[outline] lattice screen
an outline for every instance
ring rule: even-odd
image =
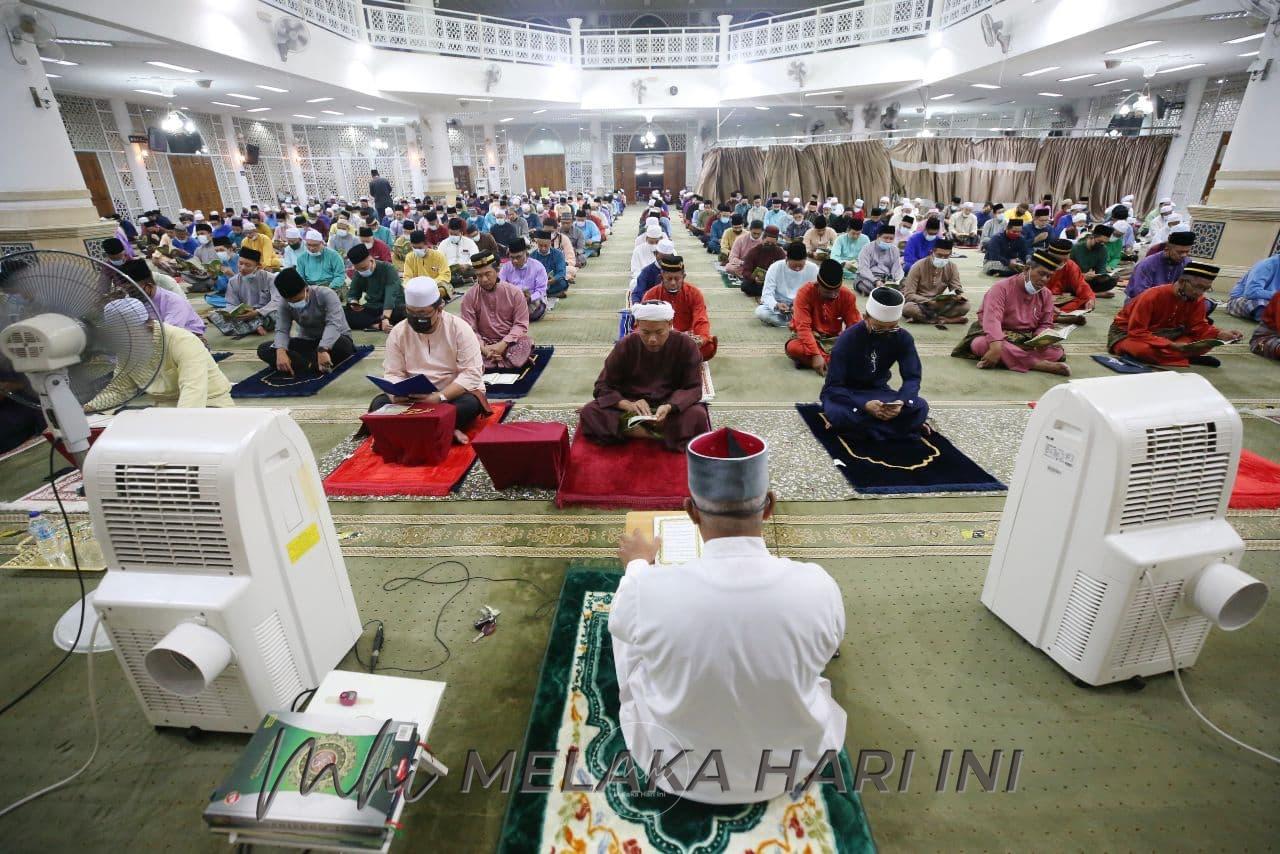
[[[375,128],[358,126],[293,125],[294,135],[308,196],[322,198],[335,194],[352,200],[368,193],[370,170],[375,168],[392,184],[394,195],[412,195],[412,186],[408,166],[408,149],[405,128],[398,126],[380,126]],[[374,139],[387,143],[385,149],[373,149]]]
[[[210,158],[223,207],[240,208],[240,200],[234,177],[234,166],[224,140],[220,118],[209,114],[184,111],[196,126],[204,141],[204,153]],[[186,156],[150,153],[147,157],[148,175],[160,209],[173,218],[182,206],[168,158]],[[165,116],[165,111],[144,105],[126,104],[133,126],[131,133],[143,134],[148,126],[158,126]]]
[[[245,176],[250,188],[253,201],[260,205],[268,205],[295,194],[288,164],[283,125],[276,123],[237,117],[232,117],[238,143],[243,145],[252,144],[259,146],[259,159],[257,164],[244,166]]]
[[[108,101],[63,94],[57,96],[61,116],[74,151],[96,153],[115,210],[122,215],[135,216],[141,212],[142,206],[123,148],[123,144]]]
[[[1198,113],[1174,184],[1173,201],[1179,207],[1202,203],[1202,193],[1219,146],[1222,133],[1231,130],[1236,120],[1247,83],[1245,74],[1226,78],[1224,83],[1211,83],[1206,86]]]

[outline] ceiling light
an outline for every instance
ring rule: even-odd
[[[1194,68],[1203,67],[1206,63],[1193,63],[1164,69],[1156,70],[1156,74],[1168,73],[1191,69]]]
[[[306,103],[321,103],[331,101],[334,99],[331,97],[321,97],[307,100]]]
[[[930,101],[931,100],[941,100],[953,97],[955,93],[946,93],[931,97]]]
[[[304,114],[293,114],[293,117],[297,118],[310,119],[314,119],[315,116]]]
[[[131,91],[139,93],[152,95],[161,97],[165,97],[164,93],[159,91],[147,89],[135,89]]]
[[[458,98],[457,100],[461,102],[474,102],[491,103],[493,99],[485,98],[479,98],[469,97],[467,98]]]
[[[361,105],[355,105],[357,109],[367,111],[371,112],[376,109]]]
[[[39,57],[42,61],[64,66],[77,66],[79,63],[63,59],[49,58],[41,56]]]
[[[1020,76],[1027,77],[1031,77],[1052,71],[1060,69],[1060,66],[1048,66],[1036,70],[1024,73]]]
[[[214,101],[210,103],[217,105],[237,109],[241,108],[241,105],[232,103]]]
[[[1061,93],[1045,92],[1039,92],[1038,95],[1047,97],[1051,97],[1055,98],[1062,97]]]
[[[500,123],[505,123],[510,122],[514,120],[514,117],[506,117],[499,120]]]
[[[1060,78],[1057,82],[1072,82],[1097,76],[1097,73],[1086,73],[1067,77],[1069,78]]]
[[[225,93],[225,97],[233,97],[244,100],[253,101],[257,101],[261,99],[257,96],[247,95],[232,92]]]
[[[808,93],[804,93],[803,97],[813,97],[827,95],[838,94],[841,90],[827,90],[829,91],[824,91]]]
[[[256,84],[256,88],[277,93],[287,93],[289,90],[264,84]]]
[[[546,112],[547,111],[544,107],[543,109],[540,109],[533,111],[533,115],[538,115]]]
[[[1162,43],[1160,40],[1146,40],[1104,52],[1108,55],[1122,54],[1131,51]]]
[[[319,111],[325,114],[340,116],[345,115],[341,112],[326,109]]]
[[[761,111],[768,111],[770,108],[766,106],[755,106],[754,109]]]
[[[1128,78],[1121,78],[1090,85],[1093,88],[1098,88],[1116,84],[1116,83],[1125,82]]]
[[[788,113],[789,116],[797,118],[804,118],[804,114],[798,113]]]
[[[199,70],[191,68],[160,61],[146,61],[146,64],[175,71],[194,74],[199,73]]]
[[[1238,54],[1238,57],[1249,57],[1256,56],[1261,52],[1258,50],[1254,50],[1254,51]],[[48,76],[53,76],[52,74]]]
[[[994,90],[1002,88],[998,85],[981,83],[970,84],[974,88]]]
[[[49,78],[60,78],[63,76],[61,75],[50,73],[46,73],[46,77]]]
[[[269,107],[258,107],[246,110],[247,113],[255,113],[265,111],[272,109]]]
[[[1249,13],[1245,11],[1230,12],[1218,13],[1204,16],[1203,20],[1207,22],[1214,22],[1248,17]]]
[[[1238,44],[1254,40],[1263,38],[1266,32],[1261,32],[1259,33],[1252,34],[1221,42],[1224,44]]]
[[[113,47],[113,42],[90,39],[64,38],[58,37],[51,40],[53,43],[62,44],[84,46],[107,47]]]

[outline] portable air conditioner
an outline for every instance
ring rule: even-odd
[[[92,522],[108,568],[93,602],[141,705],[152,725],[223,731],[254,731],[266,711],[287,708],[299,693],[320,683],[354,644],[362,627],[312,452],[304,434],[285,411],[261,408],[153,409],[120,412],[93,445],[84,464],[84,481]]]
[[[1172,669],[1157,610],[1167,622],[1179,668],[1193,666],[1212,624],[1230,630],[1246,625],[1266,603],[1266,586],[1237,569],[1245,544],[1224,517],[1239,458],[1242,428],[1238,412],[1203,378],[1191,373],[1159,373],[1077,381],[1053,387],[1037,404],[1024,436],[980,600],[997,616],[1079,680],[1096,686]],[[1142,578],[1149,571],[1153,592]]]

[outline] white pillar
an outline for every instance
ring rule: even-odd
[[[434,196],[444,194],[450,196],[456,193],[447,129],[447,117],[442,113],[429,113],[422,116],[421,138],[426,150],[427,170],[425,191]]]
[[[1015,110],[1013,117],[1013,121],[1012,128],[1020,130],[1025,127],[1026,113],[1026,107],[1020,107]]]
[[[722,14],[717,16],[720,31],[719,36],[719,64],[722,69],[729,65],[729,55],[730,25],[733,16],[728,14]]]
[[[593,185],[593,192],[604,192],[608,189],[611,182],[611,175],[606,176],[605,154],[606,150],[600,119],[592,119],[589,124]]]
[[[230,154],[230,159],[237,190],[240,197],[239,203],[241,207],[248,208],[254,201],[244,171],[243,161],[237,140],[232,116],[228,113],[222,113],[221,121],[225,144]]]
[[[425,194],[426,180],[421,167],[423,145],[419,131],[421,125],[420,121],[413,121],[406,124],[405,128],[407,144],[407,156],[409,160],[409,172],[413,196],[421,197]]]
[[[305,207],[307,202],[307,196],[304,176],[302,171],[299,153],[292,122],[283,122],[283,131],[286,148],[286,158],[296,204]]]
[[[158,207],[156,198],[143,157],[141,144],[128,142],[128,137],[132,131],[132,122],[123,98],[111,98],[109,102],[124,150],[125,155],[142,210],[152,210]]]
[[[700,174],[705,147],[703,143],[702,138],[706,123],[704,119],[700,118],[696,122],[690,141],[686,158],[686,171],[685,182],[690,189],[695,185]]]
[[[1156,189],[1156,199],[1173,198],[1180,207],[1188,202],[1188,191],[1199,193],[1199,189],[1181,188],[1175,190],[1174,184],[1181,167],[1182,161],[1187,151],[1207,82],[1207,78],[1196,78],[1188,82],[1185,94],[1180,124],[1177,134],[1171,141]]]
[[[479,167],[482,171],[483,176],[486,183],[486,193],[500,192],[496,137],[496,126],[491,122],[487,122],[482,125],[484,156],[484,161]]]
[[[581,30],[583,19],[579,17],[571,17],[566,20],[570,24],[571,33],[570,37],[571,63],[574,67],[581,67],[582,63],[582,53]]]
[[[1242,100],[1220,170],[1216,176],[1213,195],[1235,196],[1231,201],[1238,204],[1246,200],[1267,207],[1280,207],[1280,170],[1276,154],[1276,140],[1280,138],[1280,80],[1280,43],[1274,25],[1269,27],[1250,68],[1260,67],[1270,59],[1270,73],[1263,80],[1261,72],[1253,73]]]

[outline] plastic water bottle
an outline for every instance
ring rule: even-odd
[[[65,567],[70,565],[65,542],[63,534],[37,511],[30,511],[28,528],[45,563],[51,566]]]

